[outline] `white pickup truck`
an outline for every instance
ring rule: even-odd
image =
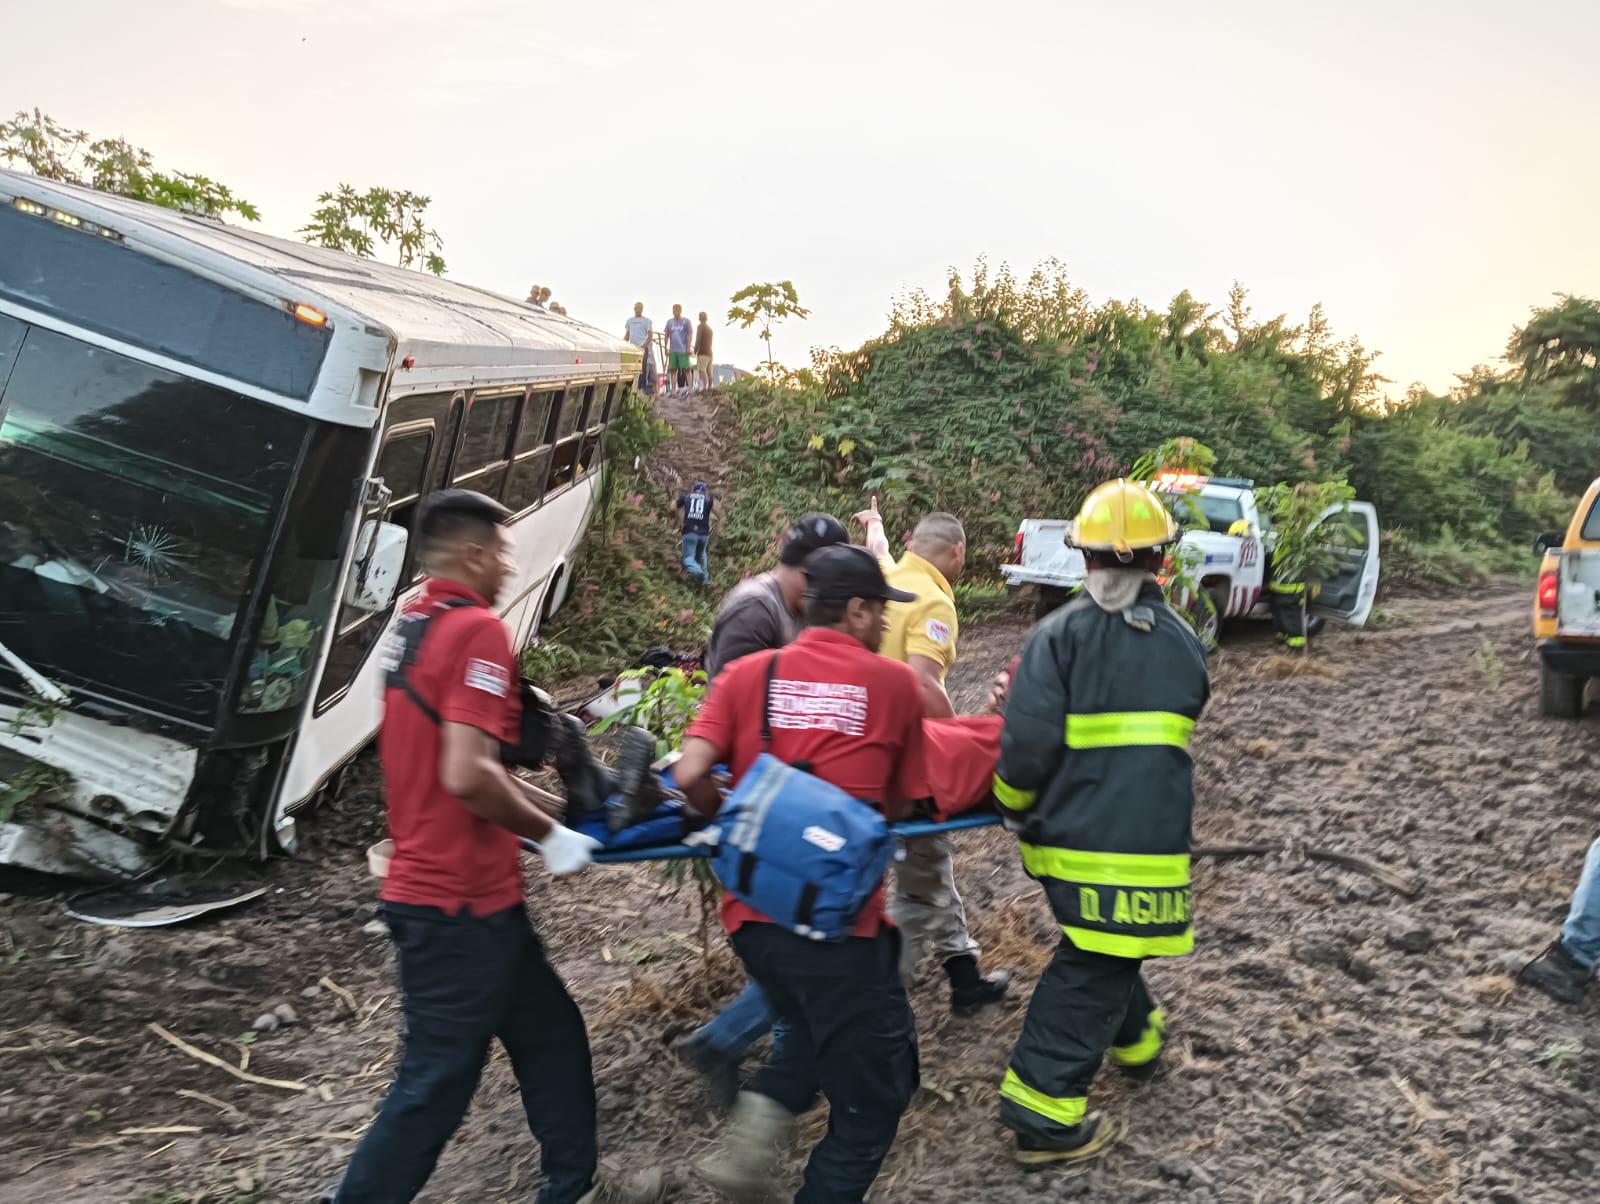
[[[1201,626],[1212,640],[1219,638],[1222,619],[1238,617],[1269,618],[1265,595],[1273,532],[1257,504],[1252,481],[1240,479],[1173,475],[1157,486],[1175,504],[1180,495],[1191,499],[1206,522],[1206,528],[1186,530],[1180,543],[1197,554],[1196,572],[1213,605],[1204,616]],[[1379,531],[1375,508],[1368,502],[1352,502],[1330,508],[1318,522],[1338,522],[1341,529],[1332,546],[1339,568],[1320,584],[1310,609],[1314,615],[1333,617],[1353,626],[1363,626],[1372,610],[1379,578]],[[1038,586],[1037,618],[1056,608],[1083,584],[1086,570],[1082,554],[1067,544],[1072,523],[1062,520],[1023,520],[1017,536],[1016,562],[1002,566],[1002,574],[1010,587]]]

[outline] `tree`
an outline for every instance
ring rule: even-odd
[[[36,176],[90,188],[198,216],[216,219],[232,212],[249,221],[259,220],[259,211],[251,203],[234,195],[228,187],[203,175],[158,170],[149,151],[122,138],[91,140],[87,131],[71,129],[37,109],[18,112],[11,121],[0,123],[0,160],[11,166],[19,163]]]
[[[1338,568],[1333,541],[1339,536],[1338,523],[1318,521],[1330,507],[1344,505],[1354,498],[1355,492],[1345,481],[1277,484],[1257,495],[1260,507],[1270,515],[1273,531],[1272,564],[1274,580],[1305,584],[1299,595],[1300,631],[1306,631],[1308,601],[1318,582]],[[1308,639],[1302,647],[1309,654],[1310,643]]]
[[[372,259],[380,243],[393,249],[401,268],[418,267],[441,277],[446,269],[440,236],[422,219],[431,198],[405,190],[373,187],[361,192],[342,182],[335,191],[322,193],[309,222],[298,231],[308,243]]]
[[[1536,311],[1526,326],[1516,329],[1508,344],[1506,358],[1519,366],[1523,384],[1548,383],[1556,385],[1569,403],[1600,410],[1600,301],[1562,293],[1557,305]]]
[[[748,285],[731,296],[728,323],[738,322],[743,330],[760,323],[760,337],[767,343],[769,372],[775,375],[777,366],[771,350],[772,327],[780,321],[793,317],[803,320],[809,316],[809,310],[800,306],[795,288],[789,280]]]

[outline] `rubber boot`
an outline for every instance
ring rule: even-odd
[[[664,1199],[668,1183],[665,1173],[657,1169],[619,1177],[605,1176],[587,1193],[578,1199],[577,1204],[655,1204]]]
[[[766,1204],[781,1197],[777,1179],[780,1160],[793,1134],[794,1117],[773,1099],[750,1092],[743,1092],[737,1097],[723,1145],[694,1165],[700,1177],[737,1204]]]
[[[1517,979],[1535,987],[1561,1003],[1576,1004],[1583,1000],[1586,987],[1592,972],[1577,962],[1561,941],[1557,940],[1524,966]]]
[[[944,961],[944,968],[951,985],[951,1008],[955,1015],[964,1017],[974,1015],[983,1007],[1001,1001],[1006,996],[1011,978],[1010,972],[1004,969],[995,971],[988,975],[981,974],[976,957],[970,954],[962,954]]]
[[[1048,1139],[1018,1135],[1014,1152],[1015,1160],[1027,1170],[1090,1159],[1105,1152],[1122,1136],[1121,1126],[1098,1112],[1093,1112],[1058,1136]]]
[[[568,804],[568,823],[575,823],[585,816],[604,810],[607,798],[611,795],[612,775],[592,757],[587,742],[587,731],[581,720],[569,713],[554,716],[552,727],[552,749],[551,762],[561,779]]]
[[[614,775],[616,793],[606,804],[608,830],[613,833],[649,818],[658,808],[662,800],[660,782],[651,768],[655,759],[656,739],[647,729],[632,727],[625,732]]]

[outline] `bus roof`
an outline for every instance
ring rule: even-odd
[[[485,362],[538,364],[638,364],[640,350],[591,325],[466,284],[71,185],[0,169],[0,201],[20,196],[111,228],[132,246],[164,254],[259,287],[275,280],[274,292],[288,305],[330,303],[393,336],[406,354],[416,354],[419,365]]]

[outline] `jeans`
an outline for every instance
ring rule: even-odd
[[[1572,899],[1570,912],[1562,933],[1562,944],[1579,964],[1592,972],[1600,961],[1600,839],[1596,839],[1589,848],[1579,882]]]
[[[682,565],[687,574],[698,584],[706,584],[709,578],[708,561],[709,534],[692,533],[685,531],[682,536]]]
[[[396,951],[406,1027],[401,1064],[379,1114],[358,1147],[337,1194],[337,1204],[405,1204],[421,1190],[473,1097],[492,1039],[498,1038],[510,1058],[530,1131],[540,1143],[545,1182],[538,1204],[573,1204],[592,1188],[597,1163],[595,1098],[589,1046],[581,1014],[548,961],[521,905],[481,918],[448,914],[436,908],[384,903],[384,910]]]
[[[731,938],[735,951],[772,1001],[784,1025],[751,1089],[796,1115],[808,1111],[822,1094],[830,1103],[827,1135],[812,1151],[795,1204],[861,1204],[897,1134],[899,1121],[920,1082],[915,1024],[899,973],[899,933],[887,927],[874,938],[853,937],[839,942],[814,942],[771,923],[745,923]]]
[[[777,1029],[778,1018],[761,986],[752,979],[737,997],[714,1018],[697,1030],[694,1037],[699,1044],[732,1061],[740,1061],[748,1049],[773,1029],[775,1042],[782,1038]]]

